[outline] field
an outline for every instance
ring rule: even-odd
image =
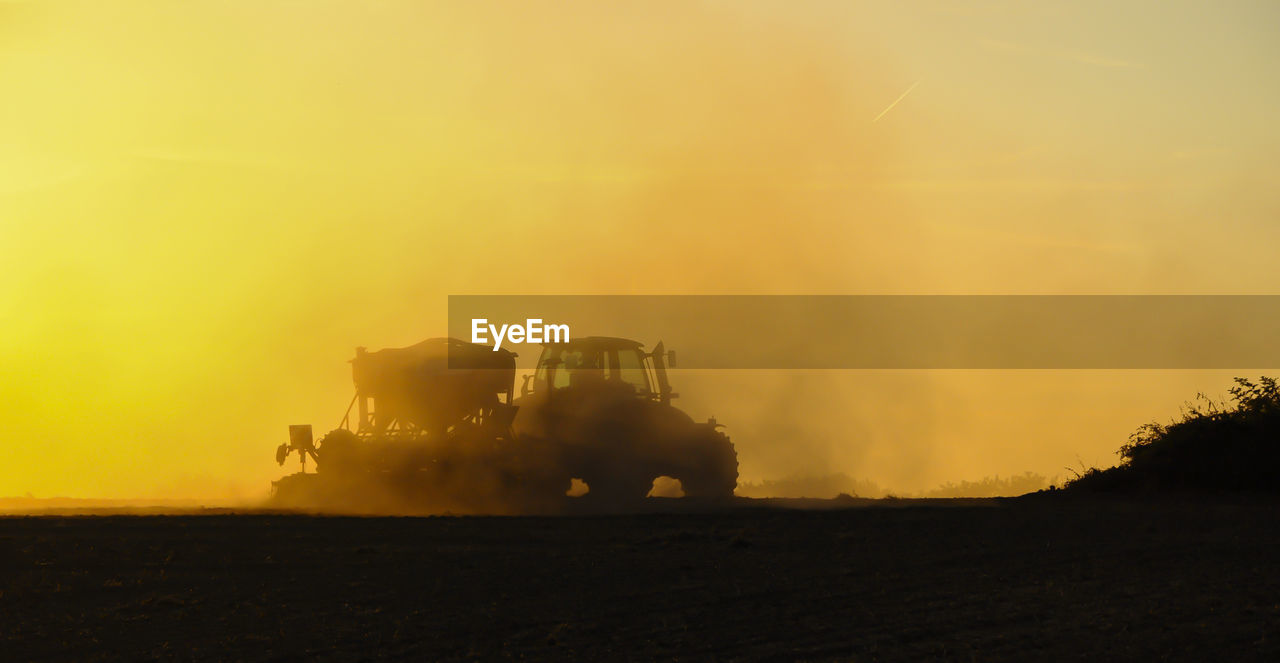
[[[1101,500],[1042,495],[1010,500],[848,503],[750,503],[707,513],[660,501],[653,510],[684,512],[534,517],[335,518],[272,514],[0,517],[0,643],[8,660],[181,659],[452,659],[919,660],[930,658],[973,660],[1280,660],[1280,504],[1273,500]]]

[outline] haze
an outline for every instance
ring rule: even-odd
[[[1274,293],[1280,225],[1280,39],[1280,6],[1269,2],[892,3],[888,2],[381,3],[255,1],[149,3],[0,2],[0,405],[7,458],[0,470],[0,495],[227,499],[260,496],[282,471],[271,458],[291,422],[333,428],[350,398],[349,360],[355,346],[401,346],[442,333],[449,293]],[[746,481],[839,471],[902,490],[1019,471],[1060,474],[1064,465],[1109,464],[1126,435],[1143,421],[1171,416],[1185,397],[1224,391],[1233,372],[749,372],[676,374],[686,409],[728,423]]]

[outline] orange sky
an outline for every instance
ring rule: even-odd
[[[1107,2],[1060,3],[722,2],[546,3],[294,2],[87,3],[0,1],[0,406],[9,460],[0,469],[0,495],[221,497],[259,494],[281,470],[270,460],[289,423],[336,424],[348,398],[351,348],[404,345],[442,332],[448,293],[1275,293],[1280,232],[1280,51],[1275,3]],[[905,490],[1000,472],[1060,473],[1066,464],[1111,462],[1126,433],[1199,391],[1222,393],[1231,373],[936,372],[688,374],[684,405],[727,423],[739,447],[744,480],[841,470]]]

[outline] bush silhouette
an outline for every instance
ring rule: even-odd
[[[1256,382],[1243,378],[1235,378],[1229,402],[1216,402],[1202,394],[1185,406],[1181,419],[1168,425],[1151,422],[1140,427],[1119,450],[1122,461],[1118,466],[1105,470],[1091,469],[1067,484],[1071,489],[1126,492],[1168,491],[1191,492],[1279,492],[1280,485],[1280,388],[1274,378],[1262,377]]]
[[[1043,490],[1054,483],[1053,479],[1029,471],[1022,474],[1005,477],[992,476],[976,481],[947,482],[934,489],[926,491],[919,496],[927,498],[960,498],[1016,496]]]

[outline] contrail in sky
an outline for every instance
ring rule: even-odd
[[[880,119],[911,93],[920,82],[916,81],[904,92],[895,100],[890,104],[873,119],[873,123],[878,121]]]

